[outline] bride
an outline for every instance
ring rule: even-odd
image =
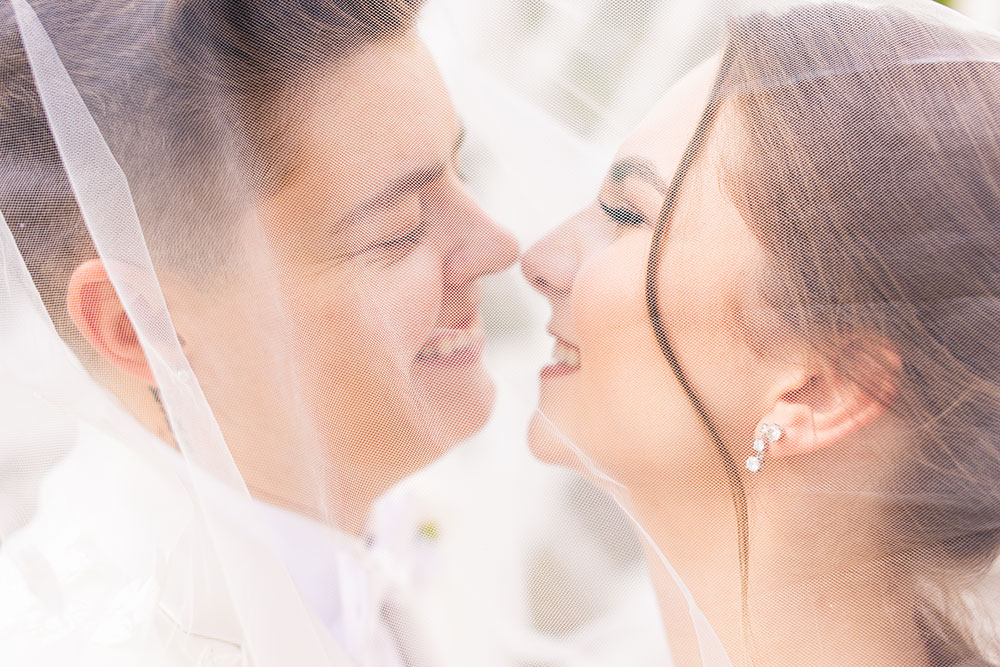
[[[677,661],[778,665],[979,665],[995,659],[984,579],[1000,547],[1000,38],[928,3],[809,4],[777,13],[750,13],[732,22],[724,51],[695,68],[669,91],[620,150],[594,201],[526,252],[523,274],[551,303],[556,362],[542,370],[540,403],[529,433],[537,457],[586,471],[625,504],[648,540],[647,555]]]

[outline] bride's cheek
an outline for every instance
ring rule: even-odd
[[[663,431],[671,411],[662,409],[671,402],[663,394],[665,383],[663,358],[659,353],[646,308],[645,279],[651,235],[640,229],[629,233],[583,267],[575,283],[572,298],[573,313],[581,354],[581,364],[577,389],[577,426],[575,434],[603,471],[623,483],[632,482],[635,461],[652,456],[646,446],[651,434]]]
[[[616,242],[582,266],[575,279],[572,291],[572,310],[575,329],[579,338],[581,357],[581,368],[607,363],[616,357],[621,359],[621,349],[633,336],[626,334],[630,330],[643,325],[645,294],[645,269],[651,235],[644,231],[636,231]]]

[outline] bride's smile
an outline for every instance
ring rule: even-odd
[[[541,378],[546,379],[573,373],[580,369],[580,352],[577,346],[565,340],[553,331],[548,331],[556,338],[552,353],[552,363],[544,367],[540,373]]]

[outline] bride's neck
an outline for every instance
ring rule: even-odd
[[[827,561],[828,550],[817,549],[816,541],[795,541],[788,531],[773,531],[754,523],[750,532],[749,584],[745,587],[741,574],[736,513],[731,499],[698,497],[696,502],[685,503],[633,496],[635,514],[656,547],[647,546],[647,560],[660,603],[666,632],[678,665],[701,664],[683,594],[670,575],[664,560],[673,568],[713,628],[733,665],[921,665],[927,662],[924,645],[914,620],[912,596],[903,591],[902,578],[887,562],[839,555]],[[744,592],[747,597],[749,616],[743,617]],[[806,561],[815,564],[809,571],[800,565]]]

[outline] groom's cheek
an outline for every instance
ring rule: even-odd
[[[378,276],[372,275],[370,295],[368,299],[369,317],[372,328],[390,344],[402,360],[411,361],[437,325],[442,308],[442,288],[441,265],[432,249],[418,249],[408,257],[394,265],[385,268]]]

